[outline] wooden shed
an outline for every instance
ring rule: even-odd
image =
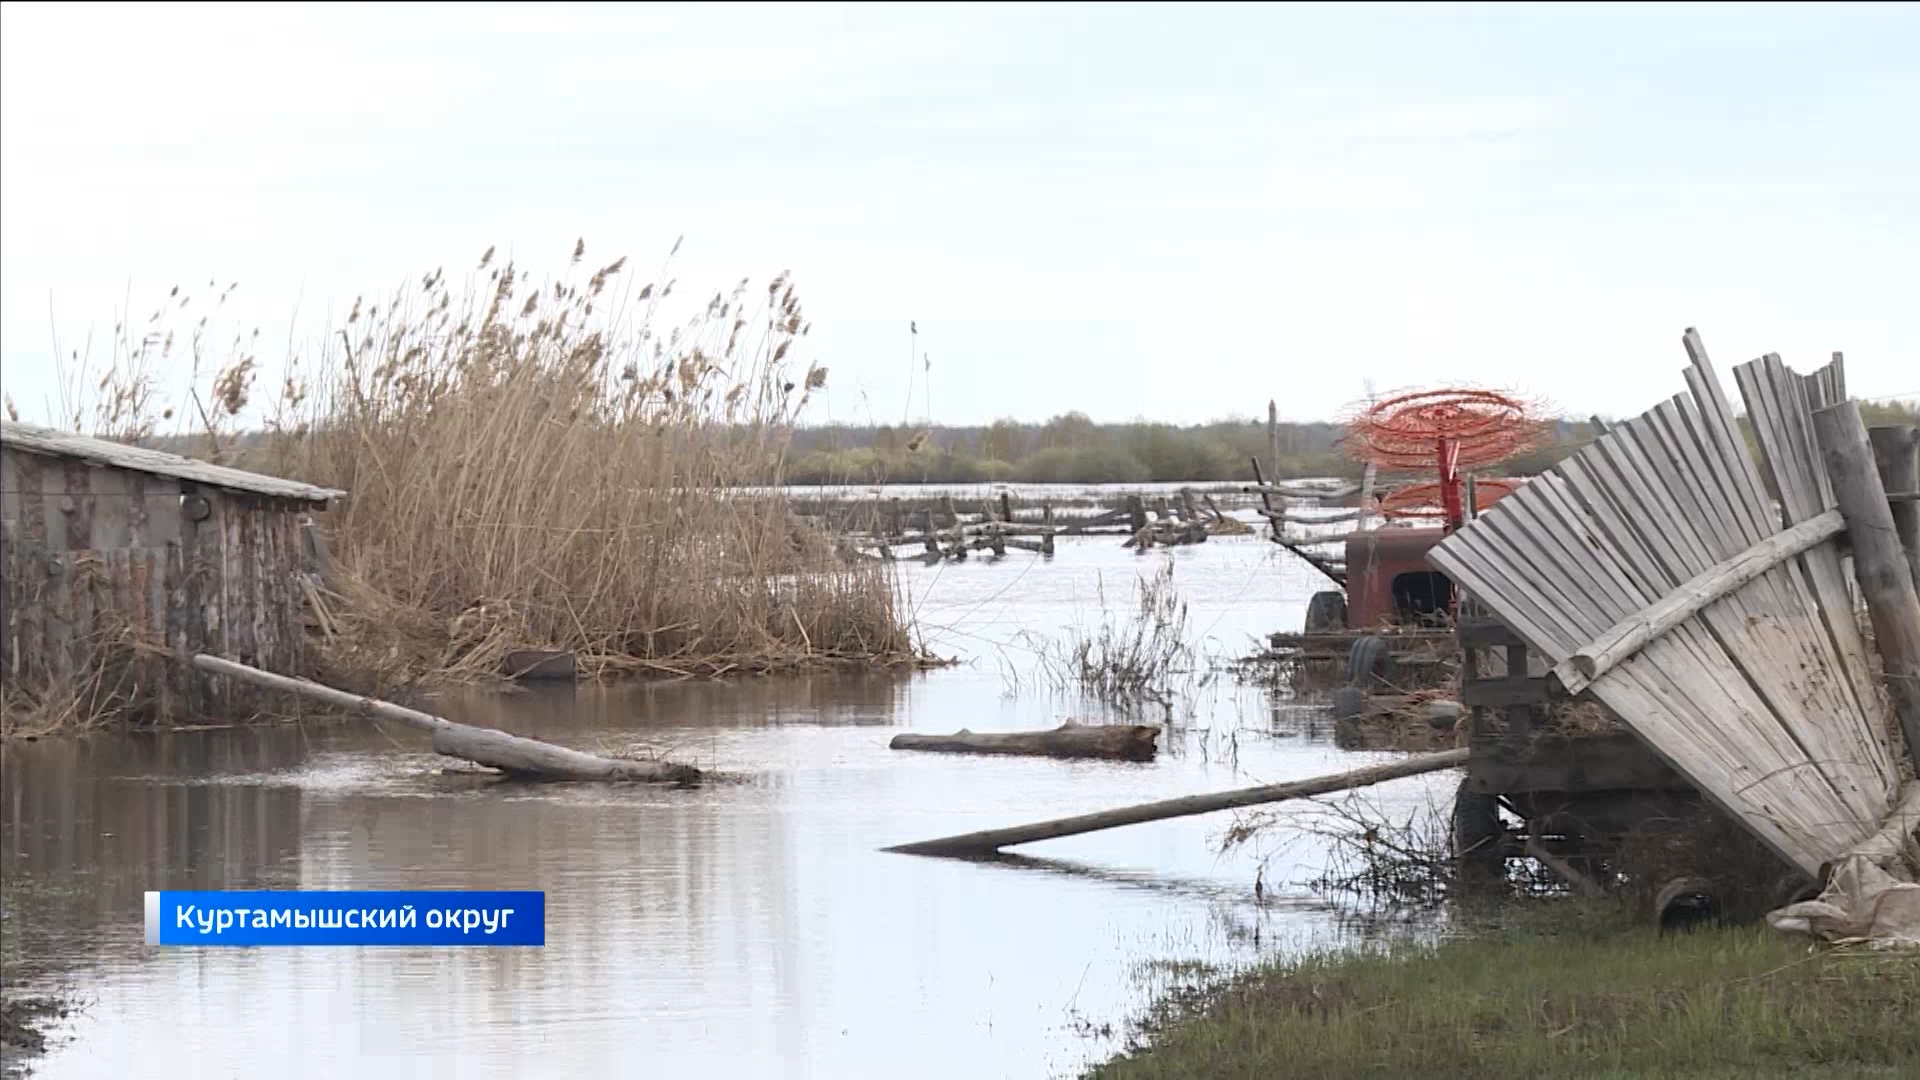
[[[240,703],[231,690],[161,654],[204,651],[288,675],[305,673],[305,596],[313,558],[302,528],[308,513],[344,495],[339,491],[216,465],[153,450],[0,419],[0,663],[8,688],[43,700],[64,693],[92,693],[136,721],[178,723],[222,716]]]

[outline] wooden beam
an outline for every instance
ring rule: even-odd
[[[1354,495],[1360,491],[1360,485],[1349,482],[1334,488],[1322,488],[1282,482],[1268,483],[1262,480],[1253,485],[1243,486],[1242,491],[1250,494],[1273,495],[1298,498],[1336,499]]]
[[[1879,476],[1888,495],[1896,533],[1905,549],[1910,569],[1916,581],[1920,584],[1920,500],[1920,463],[1920,430],[1913,425],[1885,425],[1869,429],[1868,434]]]
[[[1529,835],[1525,844],[1525,853],[1555,872],[1579,893],[1590,898],[1604,898],[1606,890],[1590,878],[1576,870],[1570,864],[1554,855],[1535,836]]]
[[[1400,760],[1342,773],[1291,782],[1178,798],[1022,826],[976,832],[887,848],[889,852],[950,857],[985,856],[1006,847],[1129,825],[1320,795],[1464,765],[1470,753],[1465,748],[1411,756]]]
[[[1914,577],[1901,544],[1856,403],[1848,401],[1812,412],[1815,431],[1839,509],[1845,517],[1858,582],[1869,611],[1889,697],[1905,737],[1909,757],[1920,767],[1920,595],[1916,594]]]
[[[1657,602],[1616,623],[1609,630],[1556,665],[1554,671],[1570,694],[1577,694],[1614,667],[1642,650],[1647,644],[1674,629],[1708,606],[1766,573],[1771,568],[1836,535],[1846,527],[1840,511],[1828,511],[1783,532],[1777,533],[1699,574]]]
[[[670,782],[696,782],[701,778],[698,769],[661,760],[629,760],[604,758],[495,730],[462,725],[431,714],[299,679],[270,673],[243,664],[203,654],[193,654],[191,664],[195,668],[273,690],[310,698],[350,711],[402,723],[432,733],[434,751],[526,778],[550,780],[624,780]]]
[[[1465,679],[1460,684],[1460,701],[1469,706],[1502,707],[1520,705],[1545,705],[1549,699],[1549,685],[1545,678],[1530,678],[1523,675],[1503,678]]]
[[[1274,519],[1270,488],[1265,484],[1259,460],[1256,456],[1251,461],[1256,483],[1250,490],[1260,493],[1265,514],[1269,519],[1273,541],[1292,552],[1344,590],[1345,586],[1345,574],[1334,569],[1334,561],[1312,554],[1304,545],[1296,544],[1283,537],[1280,522]]]

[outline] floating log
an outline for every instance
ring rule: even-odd
[[[195,668],[270,689],[317,700],[350,711],[403,723],[431,733],[435,752],[490,767],[523,779],[590,781],[611,780],[692,783],[702,778],[698,769],[665,761],[609,759],[495,730],[462,725],[431,714],[300,679],[266,672],[243,664],[203,654],[194,654],[190,661]]]
[[[888,852],[948,857],[981,857],[1006,847],[1129,825],[1326,794],[1466,764],[1469,752],[1465,748],[1412,756],[1385,764],[1310,779],[1172,799],[1022,826],[976,832],[887,848]]]
[[[974,733],[964,729],[952,735],[900,734],[890,742],[891,749],[957,753],[1021,755],[1066,758],[1103,758],[1141,761],[1153,759],[1157,750],[1158,727],[1147,725],[1084,725],[1070,722],[1052,730],[997,733]]]

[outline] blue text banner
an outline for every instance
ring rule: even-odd
[[[151,891],[146,894],[145,928],[147,944],[166,946],[544,946],[544,893],[536,891],[330,891],[252,890],[248,891]]]

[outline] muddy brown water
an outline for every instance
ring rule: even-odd
[[[1225,964],[1341,939],[1340,911],[1299,887],[1325,853],[1307,840],[1273,846],[1257,902],[1253,852],[1219,853],[1223,814],[1033,844],[1002,864],[883,855],[887,844],[1234,786],[1303,777],[1389,756],[1339,752],[1324,714],[1229,680],[1194,688],[1159,761],[1144,765],[890,752],[894,732],[1030,728],[1103,713],[1049,685],[1035,668],[1034,642],[1131,607],[1135,577],[1171,556],[1197,641],[1217,654],[1245,653],[1258,633],[1298,626],[1316,575],[1254,538],[1221,539],[1141,558],[1106,540],[1067,543],[1050,563],[1028,555],[902,571],[930,646],[965,663],[925,674],[661,684],[436,699],[430,706],[455,716],[585,748],[662,750],[735,778],[699,788],[501,785],[463,773],[407,730],[362,722],[12,744],[3,761],[6,933],[37,960],[51,959],[84,1007],[54,1030],[55,1046],[35,1067],[41,1077],[559,1077],[563,1076],[972,1077],[1069,1075],[1107,1053],[1166,964]],[[540,950],[155,949],[141,943],[144,890],[255,887],[325,889],[539,888],[547,893],[547,945]],[[1378,789],[1388,805],[1427,805],[1445,779],[1420,777]]]

